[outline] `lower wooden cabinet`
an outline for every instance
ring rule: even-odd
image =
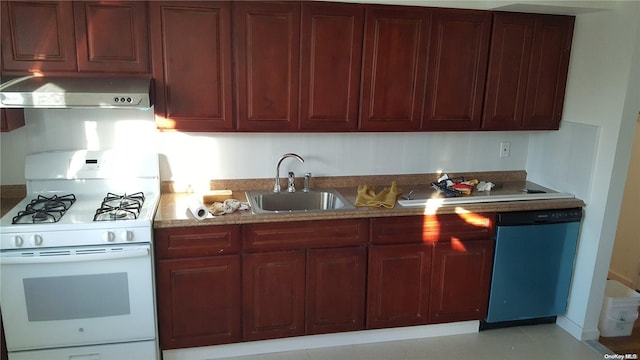
[[[492,265],[494,242],[489,240],[458,243],[446,242],[436,244],[434,248],[432,274],[431,290],[429,305],[430,322],[440,323],[467,320],[480,320],[485,318],[487,312]]]
[[[306,334],[315,334],[362,330],[365,322],[365,297],[366,281],[367,251],[366,247],[349,247],[338,249],[313,249],[308,251],[307,255],[306,278]]]
[[[357,330],[364,329],[366,262],[366,245],[368,241],[368,219],[348,219],[350,220],[310,221],[279,223],[249,224],[244,227],[243,284],[243,340],[258,340],[312,334]]]
[[[495,213],[461,213],[451,214],[378,218],[372,219],[368,274],[367,327],[374,328],[481,319],[486,315],[493,255]]]
[[[241,341],[241,258],[238,252],[240,239],[240,226],[231,226],[214,226],[183,228],[157,229],[154,234],[156,266],[156,286],[158,310],[158,322],[161,350],[221,344]]]
[[[360,330],[364,328],[365,282],[366,272],[366,247],[350,247],[334,249],[317,249],[244,254],[243,259],[243,340],[261,340],[294,336]]]
[[[431,258],[432,248],[430,244],[409,244],[405,245],[371,246],[369,256],[367,311],[367,328],[381,328],[424,324],[428,323],[428,313],[430,286]]]
[[[6,360],[8,359],[8,355],[6,346],[6,342],[4,334],[4,329],[3,327],[1,313],[0,316],[0,360]]]
[[[169,349],[236,342],[241,341],[241,319],[240,294],[241,270],[239,254],[223,256],[160,261],[156,268],[157,276],[160,340],[162,349]]]
[[[154,234],[160,343],[162,350],[317,334],[483,319],[486,313],[493,254],[494,214],[452,214],[448,215],[391,217],[383,218],[284,222],[157,229]]]
[[[251,254],[246,254],[243,258],[243,340],[257,340],[295,336],[304,334],[305,255],[305,251],[285,251]]]

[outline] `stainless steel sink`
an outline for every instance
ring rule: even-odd
[[[266,191],[249,191],[245,193],[251,206],[253,213],[286,213],[303,212],[326,211],[345,210],[354,208],[340,193],[332,189],[324,190],[312,190],[308,192],[299,191],[294,193],[284,192],[277,193]]]

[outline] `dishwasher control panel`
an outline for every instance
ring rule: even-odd
[[[538,224],[574,222],[579,222],[582,217],[582,208],[573,208],[571,209],[559,209],[541,210],[498,213],[497,222],[497,226],[533,225]]]

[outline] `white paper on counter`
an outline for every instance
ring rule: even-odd
[[[198,220],[203,220],[207,217],[208,213],[207,208],[203,205],[201,201],[194,196],[189,196],[187,199],[187,205],[188,211],[192,216]]]

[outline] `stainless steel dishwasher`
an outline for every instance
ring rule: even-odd
[[[497,227],[494,260],[487,317],[481,324],[481,329],[531,323],[555,321],[555,317],[566,312],[567,300],[573,269],[582,212],[582,208],[499,213],[496,222]]]

